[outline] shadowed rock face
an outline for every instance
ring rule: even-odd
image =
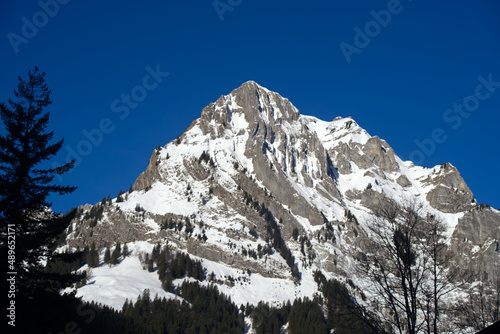
[[[403,163],[384,139],[371,136],[350,118],[338,118],[331,122],[324,122],[308,116],[301,116],[289,100],[250,81],[203,108],[200,119],[195,120],[179,138],[180,145],[176,140],[153,152],[147,168],[137,179],[132,188],[135,193],[168,206],[170,200],[195,208],[189,214],[124,210],[119,210],[117,202],[105,207],[103,217],[95,227],[90,227],[91,220],[76,219],[76,230],[70,237],[70,244],[82,247],[94,240],[99,248],[108,246],[117,241],[123,243],[139,240],[148,240],[153,243],[166,240],[195,255],[243,269],[248,268],[265,276],[275,271],[269,262],[252,262],[240,254],[228,253],[224,245],[216,243],[206,244],[192,237],[177,234],[169,230],[153,230],[151,221],[161,224],[166,220],[183,221],[188,215],[194,220],[209,216],[215,223],[210,228],[218,231],[232,240],[245,241],[265,240],[268,233],[265,217],[248,204],[250,200],[266,207],[277,220],[282,219],[280,230],[284,240],[300,259],[300,245],[291,238],[293,228],[299,229],[301,235],[317,241],[307,252],[312,264],[330,273],[346,275],[356,253],[363,248],[364,229],[382,203],[412,200],[420,202],[434,215],[458,213],[450,249],[459,264],[469,267],[479,274],[492,273],[499,239],[500,213],[491,209],[479,210],[470,190],[454,166],[447,164],[429,170]],[[235,229],[217,223],[235,220],[241,226]],[[164,191],[152,194],[147,191],[156,184],[162,184]],[[211,162],[203,162],[199,154],[208,151]],[[357,219],[347,219],[347,211],[357,214]],[[207,209],[207,201],[218,202],[212,209]],[[196,186],[197,194],[187,191],[186,187]],[[91,210],[88,206],[81,209],[83,213]],[[169,199],[162,199],[165,193],[169,194]]]
[[[137,191],[145,189],[149,187],[156,181],[160,181],[161,179],[158,168],[158,152],[156,149],[151,156],[146,170],[142,173],[141,173],[132,186],[132,190]]]

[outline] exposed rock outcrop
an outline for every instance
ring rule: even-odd
[[[467,210],[474,206],[474,196],[456,168],[447,162],[446,164],[441,165],[429,179],[427,182],[434,186],[432,190],[427,194],[427,199],[432,207],[446,213],[455,213]]]

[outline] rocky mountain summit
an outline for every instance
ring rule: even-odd
[[[371,236],[369,227],[376,220],[380,208],[389,203],[418,205],[423,216],[437,217],[446,227],[446,250],[452,259],[449,263],[472,272],[469,281],[491,286],[498,284],[499,268],[500,212],[486,205],[479,205],[457,169],[449,163],[431,168],[420,167],[399,158],[387,142],[366,132],[350,117],[325,121],[302,115],[289,100],[250,81],[202,109],[201,115],[175,140],[154,150],[147,168],[137,179],[129,191],[121,193],[116,198],[78,208],[79,215],[72,224],[67,239],[69,246],[82,248],[94,243],[99,250],[120,243],[166,244],[202,260],[208,271],[222,268],[242,276],[262,277],[260,284],[274,284],[271,292],[265,297],[255,292],[263,287],[251,283],[221,287],[222,291],[230,295],[238,302],[256,304],[263,298],[270,302],[280,302],[318,293],[313,273],[319,270],[327,277],[353,282],[362,293],[364,285],[355,268],[358,254],[366,252],[366,241]],[[285,256],[283,249],[289,249],[292,261]]]

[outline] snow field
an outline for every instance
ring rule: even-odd
[[[91,269],[91,275],[86,285],[78,289],[76,296],[81,297],[84,301],[100,303],[113,308],[117,310],[121,310],[126,300],[135,302],[145,289],[149,289],[151,298],[157,296],[161,298],[174,299],[181,299],[177,296],[162,289],[161,283],[156,272],[151,273],[143,269],[138,257],[139,252],[146,252],[150,253],[154,246],[146,242],[127,243],[127,245],[132,253],[118,264],[111,267],[102,263],[100,267]],[[87,269],[86,266],[81,269]]]

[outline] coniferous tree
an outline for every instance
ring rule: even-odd
[[[104,255],[104,263],[110,264],[111,256],[111,252],[109,247],[107,247]]]
[[[328,333],[328,331],[325,319],[321,309],[317,303],[310,300],[307,297],[302,300],[301,298],[295,300],[290,312],[289,319],[290,317],[289,328],[292,333]]]
[[[93,241],[90,249],[87,255],[87,263],[90,268],[97,267],[99,266],[99,254],[95,246],[95,242],[94,243]]]
[[[147,269],[149,272],[153,272],[154,270],[154,262],[152,258],[150,258],[147,262]]]
[[[118,242],[115,247],[115,248],[112,253],[111,256],[110,260],[110,264],[112,264],[114,265],[119,263],[119,259],[121,252],[121,247],[119,242]]]
[[[122,190],[120,190],[117,196],[116,202],[119,203],[124,201],[123,196],[125,192]]]
[[[371,314],[361,305],[356,302],[356,299],[351,296],[346,286],[342,283],[336,280],[326,280],[325,276],[319,270],[314,273],[315,280],[321,290],[326,301],[327,321],[327,327],[336,333],[343,334],[381,334],[386,333],[381,322]]]
[[[125,243],[122,250],[122,255],[124,258],[128,256],[129,254],[129,250],[127,244]]]
[[[44,109],[51,104],[50,91],[46,84],[44,74],[35,67],[34,71],[29,71],[27,80],[20,78],[17,89],[13,92],[18,101],[9,100],[8,105],[0,102],[0,114],[5,130],[5,135],[0,135],[0,206],[1,246],[5,267],[17,273],[15,279],[16,285],[17,325],[28,331],[52,331],[65,320],[60,319],[71,310],[66,305],[77,301],[72,296],[61,296],[58,290],[79,281],[83,276],[66,272],[56,272],[47,269],[54,261],[71,263],[84,254],[54,254],[57,238],[66,229],[75,213],[75,209],[65,215],[57,215],[50,210],[51,204],[47,199],[50,194],[64,195],[73,191],[77,188],[52,184],[54,177],[70,170],[74,165],[74,161],[52,168],[45,168],[42,164],[47,162],[56,155],[63,145],[63,140],[51,144],[53,133],[46,130],[49,122],[49,113]],[[7,235],[15,235],[15,259],[7,264]],[[60,316],[56,319],[50,312],[59,312]]]

